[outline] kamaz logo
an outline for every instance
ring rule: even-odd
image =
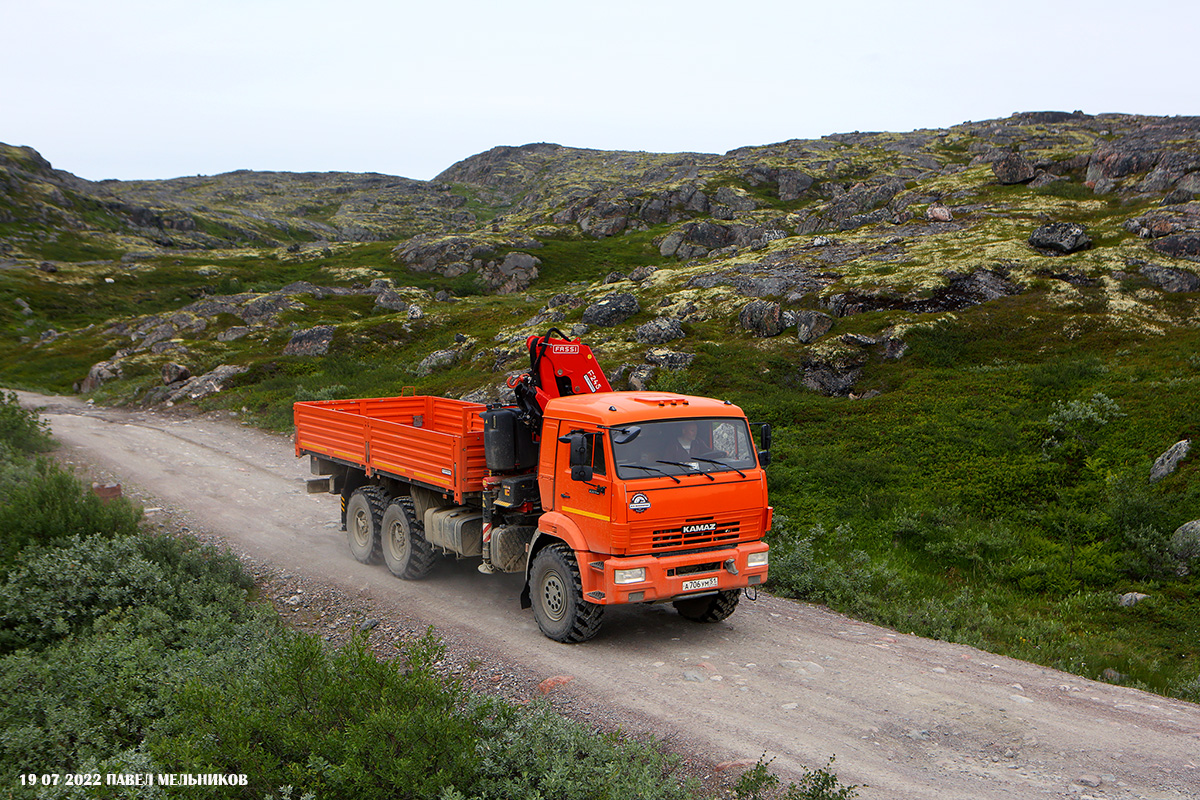
[[[710,532],[716,531],[716,522],[712,523],[688,525],[683,526],[682,531],[683,534],[688,534]]]
[[[573,355],[579,354],[580,350],[580,346],[577,344],[568,344],[566,345],[552,345],[550,349],[552,354]]]

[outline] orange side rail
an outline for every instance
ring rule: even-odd
[[[320,454],[361,467],[369,477],[376,472],[440,488],[454,495],[456,502],[462,502],[466,493],[481,491],[486,473],[483,444],[482,404],[432,396],[406,396],[402,397],[324,401],[307,401],[294,404],[296,455]]]

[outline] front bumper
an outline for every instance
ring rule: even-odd
[[[762,585],[767,579],[769,564],[749,566],[748,559],[753,554],[765,554],[770,550],[765,541],[738,544],[725,548],[671,555],[620,557],[585,552],[578,553],[584,596],[590,602],[607,605],[614,604],[661,602],[684,597]],[[626,574],[631,570],[644,570],[644,579],[631,582],[616,583],[618,569]]]

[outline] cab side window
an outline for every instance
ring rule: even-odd
[[[585,439],[588,450],[588,456],[593,469],[593,474],[597,476],[602,476],[606,475],[605,453],[603,443],[603,434],[599,433],[587,433]]]

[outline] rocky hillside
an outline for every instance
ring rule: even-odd
[[[791,329],[801,346],[805,385],[825,394],[850,394],[873,346],[890,356],[903,351],[902,332],[932,314],[952,312],[1045,284],[1062,303],[1074,302],[1083,288],[1102,294],[1112,326],[1161,330],[1170,324],[1157,298],[1163,293],[1195,293],[1200,249],[1200,119],[1042,112],[915,133],[857,133],[743,148],[721,155],[592,151],[547,144],[495,148],[455,164],[429,183],[373,174],[240,172],[160,181],[90,183],[53,167],[30,148],[0,147],[0,255],[6,268],[31,276],[30,297],[62,290],[46,310],[16,296],[2,312],[17,347],[59,338],[71,324],[52,312],[85,282],[103,280],[82,305],[117,310],[132,304],[155,313],[109,320],[105,329],[134,337],[133,354],[163,341],[204,336],[230,342],[230,329],[268,330],[278,317],[244,309],[279,306],[279,299],[354,292],[377,300],[376,310],[411,307],[389,288],[409,286],[441,295],[547,293],[529,327],[566,321],[573,308],[584,326],[621,327],[632,342],[660,345],[709,320],[727,319],[751,337],[775,337]],[[891,314],[859,339],[826,336],[834,320],[879,311]],[[640,327],[589,309],[617,292]],[[109,338],[107,364],[133,355]],[[560,292],[573,279],[602,280],[589,290]],[[203,263],[187,276],[165,274],[191,258]],[[113,370],[101,370],[82,386],[93,387]],[[191,282],[183,297],[167,299],[170,292]]]
[[[1200,485],[1192,443],[1200,429],[1200,118],[1040,112],[911,133],[848,133],[709,154],[592,151],[549,144],[501,147],[467,158],[428,183],[378,175],[238,173],[164,181],[91,183],[54,168],[31,149],[0,146],[0,385],[86,394],[100,402],[219,409],[264,426],[287,430],[294,400],[398,394],[404,388],[483,401],[508,400],[507,378],[529,366],[524,339],[552,327],[589,341],[616,388],[655,388],[728,398],[777,430],[770,477],[776,524],[772,537],[772,587],[906,630],[962,641],[1090,675],[1200,699]]]

